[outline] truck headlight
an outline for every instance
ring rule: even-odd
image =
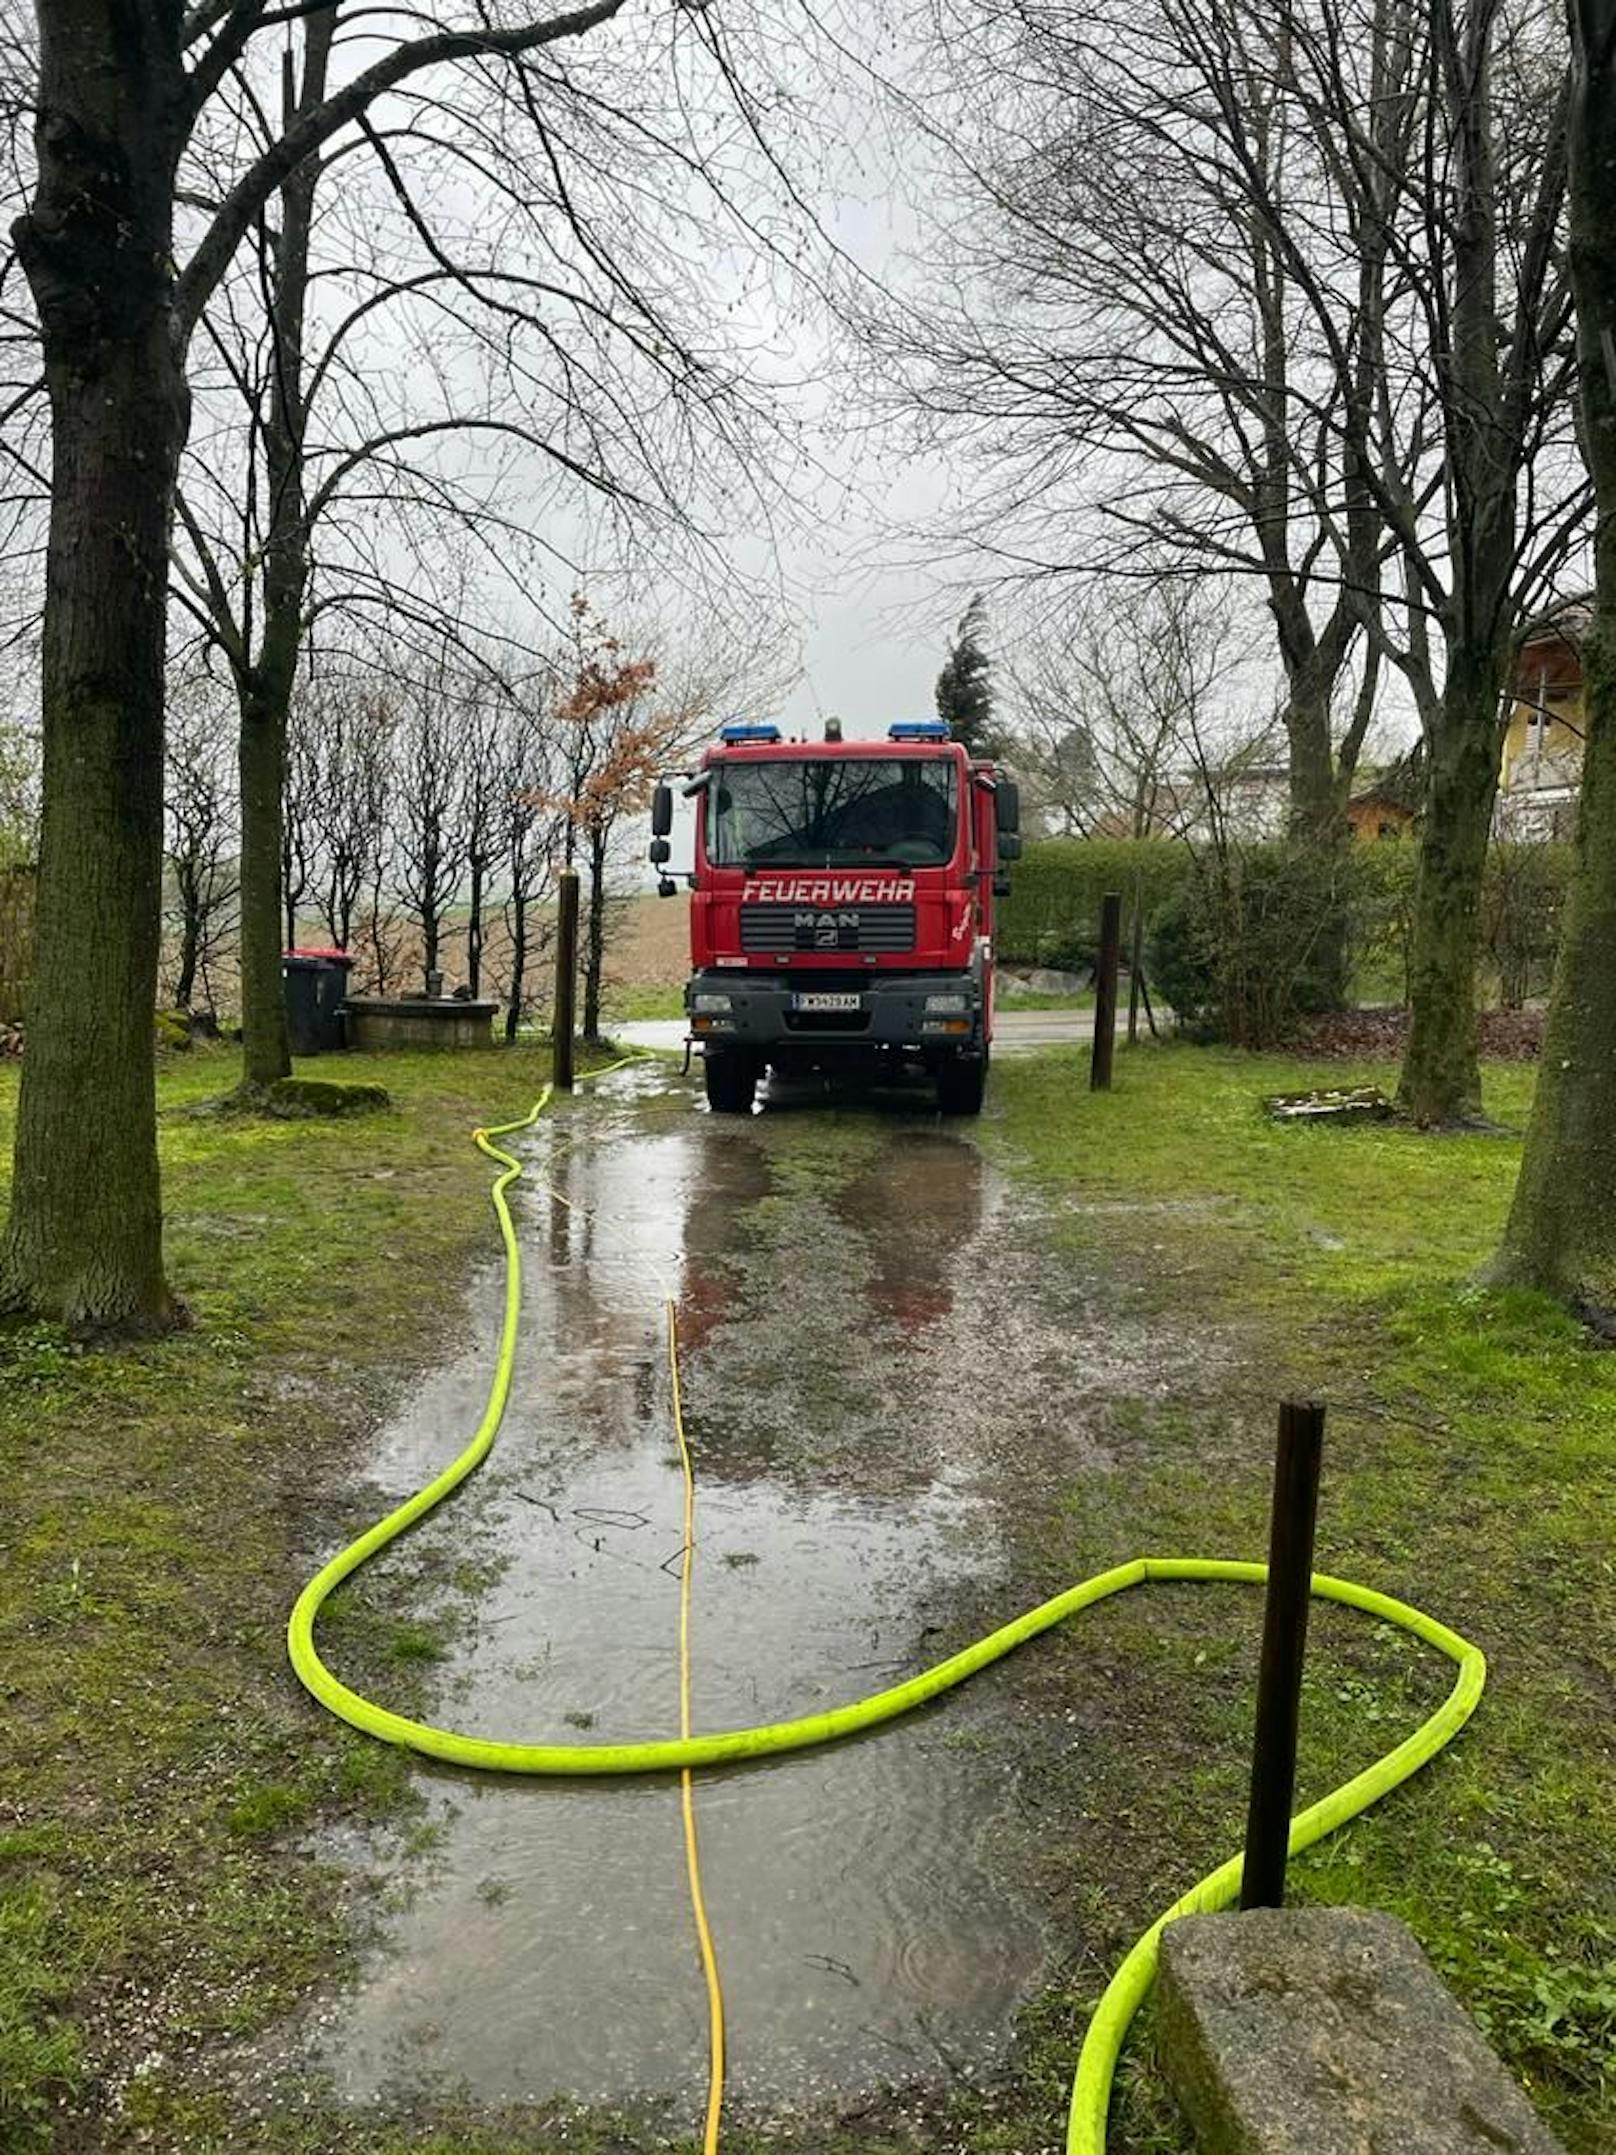
[[[692,1006],[693,1012],[697,1014],[726,1014],[732,1011],[732,1000],[727,994],[713,993],[699,993],[694,996]]]
[[[962,993],[928,994],[924,1006],[926,1013],[966,1013],[970,1006],[968,997]]]

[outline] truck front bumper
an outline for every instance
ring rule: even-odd
[[[820,1059],[874,1052],[932,1059],[984,1053],[985,1015],[981,983],[974,971],[842,976],[846,985],[828,986],[822,974],[811,988],[789,978],[709,969],[690,978],[685,996],[692,1037],[706,1052],[745,1051],[767,1060],[792,1054]],[[850,1008],[828,1009],[813,1000],[831,995],[853,999]]]

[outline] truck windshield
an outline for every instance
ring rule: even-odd
[[[718,866],[824,866],[890,862],[907,866],[944,865],[953,855],[957,831],[955,763],[951,757],[926,758],[779,758],[720,766],[709,788],[706,842],[709,861]]]

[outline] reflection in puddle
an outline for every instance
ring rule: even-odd
[[[805,1714],[879,1688],[924,1663],[951,1590],[997,1575],[992,1507],[931,1426],[925,1341],[950,1303],[990,1198],[975,1148],[912,1126],[878,1130],[812,1195],[771,1219],[784,1166],[762,1118],[744,1129],[696,1113],[637,1116],[619,1092],[540,1131],[520,1211],[527,1295],[516,1386],[494,1461],[460,1513],[423,1530],[445,1548],[464,1548],[468,1513],[508,1561],[446,1673],[436,1717],[464,1730],[525,1740],[635,1740],[675,1730],[681,1485],[672,1445],[661,1321],[664,1294],[679,1300],[698,1487],[693,1703],[698,1728]],[[831,2100],[991,2062],[1040,1967],[1045,1939],[1034,1913],[994,1871],[989,1829],[1009,1801],[1006,1770],[991,1750],[996,1700],[988,1684],[859,1742],[697,1780],[703,1870],[729,2005],[733,2093],[741,2104]],[[562,2095],[617,2101],[700,2090],[705,2058],[704,2001],[686,1892],[676,1786],[670,1781],[555,1783],[441,1775],[444,1843],[350,1999],[340,2000],[319,2036],[316,2061],[356,2100],[443,2080],[489,2101]],[[484,1287],[464,1362],[432,1379],[378,1450],[376,1477],[403,1493],[436,1469],[472,1423],[486,1378],[496,1295]],[[857,1442],[825,1442],[826,1401],[861,1394]]]

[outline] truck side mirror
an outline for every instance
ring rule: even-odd
[[[1013,781],[999,780],[995,789],[995,813],[996,827],[1001,834],[1013,833],[1019,830],[1020,814],[1019,786]]]
[[[994,897],[1008,897],[1011,893],[1012,887],[1010,877],[1001,874],[994,877],[992,884],[992,889]]]
[[[661,899],[677,895],[677,885],[669,876],[664,875],[659,878],[657,889],[657,894]]]
[[[999,859],[1009,863],[1022,857],[1023,845],[1020,835],[1013,830],[1001,830],[998,842]]]
[[[659,836],[653,837],[648,850],[649,861],[654,865],[660,866],[668,861],[671,855],[671,847],[667,836]]]
[[[656,839],[666,839],[671,831],[673,816],[673,799],[671,787],[667,784],[659,782],[655,788],[651,808],[651,832]],[[653,848],[651,855],[653,861],[667,858],[666,852],[659,856]]]

